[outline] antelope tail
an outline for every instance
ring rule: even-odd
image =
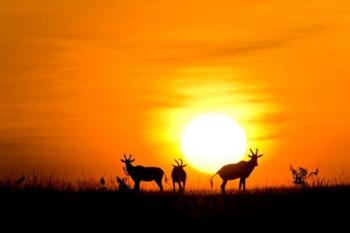
[[[211,178],[210,183],[211,187],[211,191],[213,188],[213,178],[219,173],[215,173]]]
[[[165,183],[167,184],[168,183],[168,179],[166,175],[165,174],[164,172]]]

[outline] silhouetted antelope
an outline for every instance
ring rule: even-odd
[[[132,154],[130,154],[128,159],[124,153],[124,159],[121,159],[122,162],[125,163],[126,170],[129,176],[133,179],[134,183],[134,190],[139,192],[140,188],[140,182],[143,181],[155,181],[159,187],[161,192],[162,190],[163,192],[162,180],[164,173],[162,169],[157,167],[153,167],[133,166],[131,163],[135,161],[135,159],[131,159]],[[166,182],[166,177],[165,180]]]
[[[258,150],[257,148],[255,154],[250,148],[251,155],[247,155],[251,158],[250,159],[249,161],[241,161],[235,164],[229,164],[222,167],[211,179],[211,188],[213,185],[213,179],[218,173],[220,177],[221,177],[223,181],[221,187],[222,192],[225,193],[225,187],[227,183],[228,180],[232,180],[240,178],[239,187],[239,191],[243,185],[243,190],[245,190],[245,187],[246,177],[247,179],[255,167],[256,166],[258,165],[257,160],[260,157],[264,154],[258,155]]]
[[[181,192],[185,190],[186,178],[186,173],[183,168],[187,165],[185,163],[184,165],[182,159],[180,159],[180,163],[175,159],[174,159],[177,165],[173,165],[172,163],[173,169],[171,174],[173,185],[173,189],[175,192],[175,183],[178,183],[180,193]]]

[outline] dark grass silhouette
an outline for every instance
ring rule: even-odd
[[[39,225],[43,222],[55,224],[65,224],[69,222],[76,225],[89,226],[94,223],[108,225],[126,224],[130,227],[147,227],[160,229],[160,222],[171,225],[177,223],[201,226],[212,225],[216,227],[224,226],[245,226],[241,224],[269,224],[273,226],[276,222],[288,224],[288,228],[298,227],[302,224],[309,224],[317,226],[331,225],[334,229],[346,225],[348,215],[344,214],[350,207],[350,185],[346,184],[306,186],[302,188],[297,186],[287,187],[270,187],[246,190],[246,192],[227,192],[224,196],[220,193],[207,190],[197,191],[188,191],[184,193],[176,193],[171,191],[159,192],[120,192],[116,180],[114,186],[108,180],[103,183],[107,190],[101,191],[101,180],[80,180],[74,183],[64,182],[64,180],[46,177],[27,177],[25,182],[20,186],[16,185],[16,179],[0,179],[0,204],[2,213],[7,213],[2,219],[6,223],[6,218],[18,220],[30,220]],[[137,225],[145,222],[145,225]]]

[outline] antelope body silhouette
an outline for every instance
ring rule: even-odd
[[[243,191],[245,190],[246,178],[248,178],[251,173],[256,166],[258,166],[257,159],[262,156],[264,155],[262,154],[258,155],[258,150],[257,148],[255,154],[250,148],[251,155],[247,156],[251,159],[248,161],[241,161],[235,164],[229,164],[224,166],[211,177],[211,188],[213,185],[213,178],[218,174],[221,178],[223,181],[221,185],[221,190],[224,194],[226,185],[229,180],[240,179],[239,184],[239,189],[240,191],[242,186],[243,187]]]
[[[184,165],[182,159],[180,159],[180,163],[175,159],[174,159],[177,165],[173,165],[172,163],[173,169],[171,174],[173,185],[173,189],[175,192],[175,183],[177,183],[179,187],[179,191],[182,192],[185,190],[186,178],[187,176],[185,170],[183,169],[186,165],[185,163]]]
[[[130,153],[128,159],[124,153],[124,159],[121,159],[122,162],[125,163],[126,172],[128,173],[134,182],[134,190],[139,192],[140,188],[140,182],[143,181],[155,181],[159,187],[160,191],[163,191],[162,180],[164,173],[164,172],[161,168],[157,167],[132,166],[132,162],[136,160],[131,158],[132,156]]]

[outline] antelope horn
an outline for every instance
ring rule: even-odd
[[[255,155],[258,155],[258,149],[256,147],[256,151]]]
[[[182,159],[179,159],[181,163],[180,165],[181,165],[182,167],[183,163]]]
[[[176,162],[177,166],[181,166],[180,165],[176,159],[173,160]]]
[[[130,153],[128,160],[130,160],[132,155]]]
[[[254,154],[254,153],[252,149],[250,147],[250,151],[253,156]]]
[[[127,159],[127,158],[124,152],[124,157],[126,161]]]

